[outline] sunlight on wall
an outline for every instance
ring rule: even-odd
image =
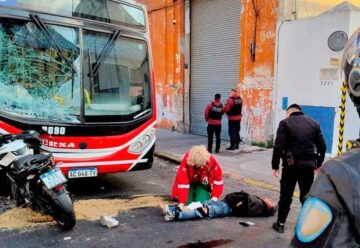
[[[312,17],[319,15],[327,11],[337,5],[346,1],[340,0],[281,0],[280,9],[280,19],[300,19]],[[347,2],[352,4],[355,6],[360,8],[360,0],[348,0]]]

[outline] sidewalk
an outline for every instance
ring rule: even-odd
[[[272,149],[266,149],[246,144],[241,144],[239,150],[231,151],[224,150],[229,146],[229,143],[224,141],[221,145],[220,153],[216,154],[213,154],[222,167],[223,171],[224,177],[230,177],[234,179],[243,181],[244,183],[274,191],[279,191],[280,187],[279,182],[280,178],[275,178],[272,174],[271,163]],[[155,152],[155,156],[156,156],[179,163],[184,153],[190,149],[194,145],[202,144],[207,146],[207,137],[193,134],[183,134],[163,129],[157,129],[156,133],[157,137]],[[298,195],[297,191],[294,196]]]

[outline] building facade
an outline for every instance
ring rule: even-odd
[[[284,117],[287,106],[294,102],[300,104],[305,114],[313,118],[320,124],[327,146],[327,153],[332,156],[336,156],[341,151],[345,151],[345,141],[357,138],[359,131],[359,122],[356,110],[346,93],[342,95],[343,80],[341,65],[344,45],[355,30],[360,27],[360,9],[349,3],[344,2],[315,17],[281,22],[278,29],[276,71],[276,83],[274,87],[274,111],[275,121],[274,130]]]
[[[207,103],[213,99],[215,93],[223,94],[222,101],[225,102],[230,88],[237,88],[244,101],[242,128],[241,135],[247,140],[264,141],[272,137],[272,87],[274,83],[274,62],[278,1],[238,0],[137,0],[147,6],[154,62],[155,79],[157,83],[158,126],[183,132],[191,132],[204,135],[206,131],[203,111]],[[227,137],[227,121],[224,117],[223,127],[223,136]]]
[[[274,117],[278,112],[276,108],[278,95],[276,89],[279,70],[277,54],[279,47],[279,31],[283,22],[298,19],[308,19],[335,7],[342,0],[269,0],[265,1],[255,0],[136,0],[147,6],[154,62],[155,79],[157,84],[158,126],[183,132],[190,132],[198,134],[206,134],[206,125],[203,112],[207,103],[213,99],[215,93],[222,93],[222,102],[225,102],[230,88],[237,88],[244,101],[241,135],[246,141],[253,141],[262,142],[271,141],[280,116]],[[223,123],[222,137],[227,137],[227,121],[225,116]],[[349,1],[360,7],[360,2],[356,0]]]

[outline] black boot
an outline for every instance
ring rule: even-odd
[[[279,222],[277,222],[273,224],[273,228],[276,232],[280,233],[284,233],[284,224]]]
[[[226,148],[226,150],[235,150],[235,148],[232,144],[230,147]]]

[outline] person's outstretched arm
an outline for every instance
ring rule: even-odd
[[[285,122],[283,121],[281,121],[277,130],[277,132],[273,150],[272,163],[272,168],[274,172],[274,176],[278,176],[279,172],[279,166],[281,157],[282,159],[284,149],[286,142],[286,129]]]
[[[189,191],[190,187],[190,181],[188,177],[188,173],[187,164],[188,153],[186,153],[183,158],[177,172],[173,186],[171,196],[171,198],[176,198],[177,196],[179,203],[179,205],[182,206],[186,205],[188,198]]]
[[[222,170],[219,164],[213,156],[211,156],[211,160],[210,160],[213,166],[212,167],[212,171],[214,179],[213,184],[213,188],[211,194],[211,199],[214,200],[218,200],[220,197],[223,191],[224,183],[223,184]]]
[[[321,130],[320,126],[318,125],[317,129],[317,133],[315,141],[315,145],[317,149],[317,167],[321,167],[322,164],[324,160],[326,151],[326,145],[324,137]]]
[[[211,103],[210,103],[206,106],[204,114],[205,120],[207,122],[208,122],[209,116],[209,112],[211,108]]]

